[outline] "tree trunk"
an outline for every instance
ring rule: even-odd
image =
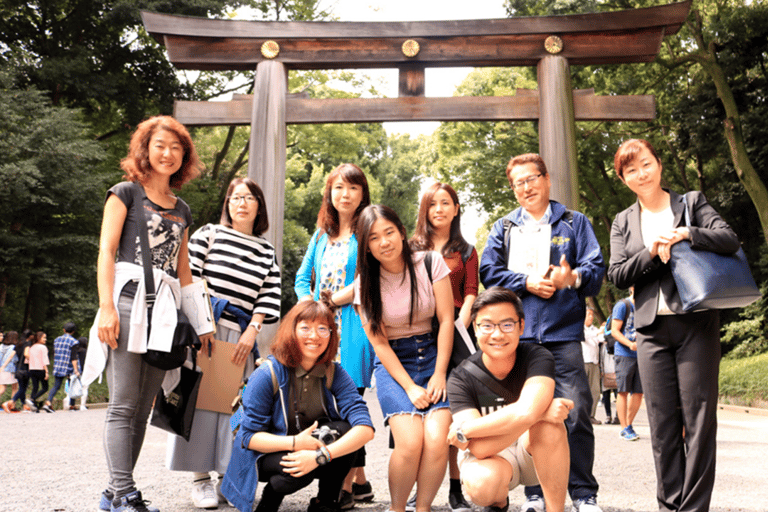
[[[740,181],[749,195],[756,209],[760,220],[764,238],[768,243],[768,189],[755,170],[751,163],[744,143],[740,115],[735,98],[726,78],[724,71],[718,62],[713,41],[708,44],[704,41],[701,21],[699,13],[695,13],[697,21],[695,28],[690,22],[689,26],[694,33],[699,49],[693,57],[711,77],[716,88],[718,97],[723,105],[726,115],[724,122],[724,130],[734,168]]]

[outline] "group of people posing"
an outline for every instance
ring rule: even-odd
[[[187,129],[170,117],[155,117],[139,125],[122,166],[128,180],[109,189],[106,200],[98,265],[100,308],[92,335],[102,356],[92,375],[106,367],[110,393],[104,440],[110,479],[98,505],[101,510],[119,512],[152,510],[132,479],[153,401],[167,375],[140,357],[167,326],[156,313],[195,277],[205,279],[219,306],[216,338],[236,345],[231,361],[247,379],[234,440],[228,414],[197,410],[189,442],[171,435],[168,445],[168,467],[192,473],[192,497],[196,506],[213,509],[225,500],[243,512],[276,512],[285,496],[319,479],[318,494],[308,505],[308,512],[334,512],[374,497],[366,475],[364,445],[374,437],[374,426],[362,393],[374,384],[385,425],[390,427],[389,510],[428,512],[449,467],[449,506],[456,512],[468,512],[467,498],[488,512],[507,512],[511,487],[525,485],[523,512],[562,512],[569,493],[576,512],[598,512],[591,416],[592,399],[581,350],[586,298],[598,293],[606,268],[589,219],[550,199],[550,175],[542,159],[532,153],[511,158],[505,174],[521,206],[494,224],[481,258],[461,235],[459,199],[449,184],[434,183],[422,197],[415,235],[409,238],[398,214],[386,205],[371,205],[366,175],[354,164],[341,164],[328,176],[315,232],[294,282],[298,303],[282,320],[267,355],[254,370],[260,327],[280,318],[280,271],[274,249],[262,235],[269,228],[264,196],[256,182],[240,177],[229,185],[219,224],[203,226],[188,239],[189,207],[171,191],[194,177],[200,164]],[[638,346],[658,479],[657,499],[661,510],[706,510],[713,482],[718,333],[716,312],[683,313],[667,264],[672,244],[684,242],[709,250],[732,252],[739,246],[735,235],[699,193],[690,201],[695,227],[682,228],[682,197],[661,187],[661,162],[646,141],[634,140],[623,143],[616,156],[616,174],[638,197],[637,203],[617,216],[612,229],[609,277],[620,288],[636,286]],[[143,311],[144,289],[139,229],[148,229],[157,297],[151,318]],[[462,361],[455,358],[455,330],[472,333],[478,350]],[[546,241],[539,247],[520,246],[519,240],[533,240],[543,232]],[[546,263],[521,270],[519,266],[539,261],[543,250]],[[256,496],[258,482],[265,482],[260,498]],[[145,194],[133,194],[137,182]],[[212,339],[203,335],[204,350]],[[479,280],[487,289],[478,295]]]

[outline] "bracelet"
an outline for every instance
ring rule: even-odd
[[[332,297],[332,294],[330,294],[329,293],[328,298],[332,306],[333,305],[334,307],[338,307],[340,306],[336,303],[335,302]]]
[[[329,463],[332,459],[332,456],[327,446],[324,445],[320,447],[321,452],[325,455]]]
[[[295,451],[295,446],[296,436],[292,436],[292,447],[291,451]]]

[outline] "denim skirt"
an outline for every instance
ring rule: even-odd
[[[408,374],[416,384],[426,389],[429,380],[434,373],[437,354],[437,344],[430,333],[410,337],[390,340],[390,345],[402,365]],[[447,400],[440,401],[423,409],[419,409],[412,403],[404,389],[390,375],[377,356],[374,360],[374,373],[377,391],[377,396],[386,425],[390,416],[401,414],[418,414],[423,416],[433,410],[441,408],[447,408],[449,405]]]

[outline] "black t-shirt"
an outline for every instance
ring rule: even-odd
[[[161,269],[173,277],[177,277],[178,256],[185,230],[193,222],[190,208],[181,198],[177,198],[175,207],[171,209],[162,208],[145,197],[143,201],[144,211],[140,211],[141,219],[137,219],[132,207],[133,202],[132,182],[122,182],[109,189],[107,196],[114,194],[124,203],[128,211],[118,249],[117,260],[142,265],[142,259],[139,235],[137,228],[137,220],[147,226],[148,231],[152,265],[156,268]]]
[[[522,344],[518,345],[515,365],[505,379],[498,380],[489,372],[483,363],[481,350],[474,353],[451,372],[447,385],[448,397],[452,414],[468,409],[478,409],[482,415],[486,415],[506,405],[516,402],[527,379],[536,376],[545,376],[554,379],[555,375],[554,357],[546,348],[536,344]],[[466,370],[467,365],[477,364],[488,376],[510,392],[511,400],[508,401],[491,390],[473,375]]]

